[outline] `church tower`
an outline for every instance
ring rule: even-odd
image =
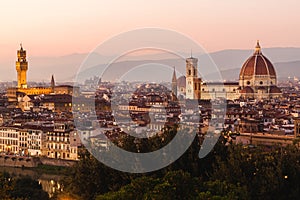
[[[174,68],[172,79],[172,95],[174,101],[177,97],[177,81],[175,67]]]
[[[197,67],[198,59],[191,56],[191,57],[186,59],[186,98],[189,99],[200,99],[200,94],[201,80],[202,79],[198,78],[198,72]]]
[[[55,86],[54,76],[52,74],[51,81],[51,91],[53,94]]]
[[[20,50],[17,51],[16,71],[17,71],[18,88],[27,88],[27,84],[26,75],[28,68],[28,62],[26,60],[26,52],[27,51],[23,50],[22,44],[19,46],[21,46]]]

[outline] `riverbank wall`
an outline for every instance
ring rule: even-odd
[[[79,161],[67,160],[57,159],[41,157],[21,157],[17,156],[1,155],[0,158],[0,166],[11,167],[24,167],[31,168],[36,167],[39,165],[46,165],[59,166],[68,167],[72,166]]]

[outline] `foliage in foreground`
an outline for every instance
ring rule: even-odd
[[[221,136],[219,141],[212,152],[206,157],[200,160],[197,155],[200,147],[199,143],[196,139],[184,155],[171,165],[161,170],[155,172],[144,174],[130,174],[120,172],[105,166],[87,153],[81,158],[83,158],[74,168],[69,180],[66,180],[67,189],[70,193],[78,195],[83,199],[194,199],[298,199],[300,192],[300,150],[294,146],[282,147],[281,146],[265,147],[247,147],[240,145],[233,145],[225,146],[226,141]]]
[[[22,199],[31,200],[41,200],[39,199],[45,200],[49,199],[48,193],[44,192],[42,188],[42,187],[38,182],[34,180],[29,177],[25,177],[15,178],[11,177],[8,173],[0,173],[0,199],[15,200],[13,199],[20,200],[24,200]]]
[[[225,181],[211,181],[203,183],[197,178],[192,178],[188,172],[184,172],[181,170],[177,171],[172,171],[167,173],[163,178],[141,177],[134,180],[129,184],[123,187],[119,190],[115,192],[111,192],[101,195],[96,198],[98,200],[111,200],[144,199],[169,200],[199,199],[244,199],[247,192],[245,188],[226,183]],[[228,192],[229,188],[232,191]]]

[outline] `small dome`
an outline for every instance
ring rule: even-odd
[[[240,73],[240,78],[242,79],[246,76],[264,75],[265,76],[275,77],[276,79],[276,73],[273,64],[262,54],[259,42],[257,42],[257,43],[254,54],[249,58],[246,61],[243,65],[241,70]]]
[[[241,90],[240,93],[254,93],[254,90],[249,86],[247,86]]]
[[[177,84],[179,88],[182,87],[184,87],[185,89],[186,85],[186,77],[184,76],[182,76],[177,79]]]
[[[281,93],[281,90],[276,86],[270,86],[270,93]]]

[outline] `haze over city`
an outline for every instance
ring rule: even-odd
[[[262,1],[258,0],[248,1],[230,0],[226,1],[212,0],[193,0],[183,3],[179,0],[155,1],[142,1],[134,0],[129,2],[120,0],[108,1],[52,1],[48,0],[40,2],[30,0],[23,3],[16,1],[1,2],[0,22],[2,26],[0,34],[0,53],[1,61],[8,59],[15,59],[15,50],[21,41],[29,49],[31,56],[61,56],[76,53],[85,53],[89,52],[106,39],[122,32],[144,27],[160,27],[177,31],[182,33],[197,41],[209,52],[225,49],[249,49],[257,39],[263,40],[264,47],[300,47],[299,11],[300,2],[296,0],[291,0],[276,2],[269,0]]]

